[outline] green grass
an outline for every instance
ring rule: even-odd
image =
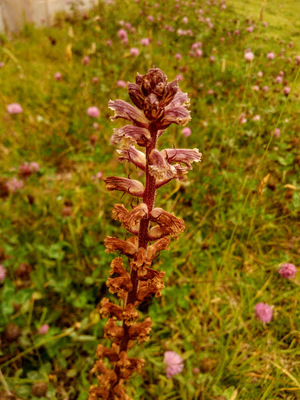
[[[106,177],[112,175],[137,177],[136,170],[118,163],[115,148],[110,141],[113,129],[123,123],[109,121],[108,99],[130,100],[126,90],[118,87],[117,80],[134,81],[137,72],[144,74],[154,64],[164,70],[171,82],[179,73],[184,77],[179,86],[191,97],[191,137],[184,138],[179,127],[170,127],[160,139],[159,147],[200,148],[204,160],[195,166],[186,184],[173,183],[159,191],[155,204],[185,219],[186,231],[157,260],[155,267],[166,271],[163,296],[150,302],[142,311],[154,320],[150,341],[134,347],[132,353],[147,360],[142,376],[135,376],[128,385],[128,393],[136,400],[236,400],[298,400],[300,389],[300,358],[299,271],[294,280],[284,280],[277,272],[281,263],[290,262],[299,266],[299,211],[300,207],[299,178],[299,67],[294,63],[299,51],[297,1],[267,2],[263,19],[269,23],[267,30],[258,20],[262,2],[229,0],[225,11],[200,1],[192,7],[182,5],[178,12],[171,0],[156,7],[154,1],[134,3],[128,0],[94,10],[85,18],[60,16],[53,28],[36,29],[30,25],[13,38],[1,37],[0,59],[5,65],[0,70],[0,191],[1,209],[0,232],[0,263],[6,268],[7,276],[0,284],[1,308],[0,314],[1,338],[0,367],[8,388],[23,399],[38,399],[32,392],[32,385],[42,381],[48,384],[46,399],[87,400],[97,343],[110,344],[103,336],[104,322],[95,309],[102,297],[108,295],[105,283],[112,257],[104,251],[104,239],[108,234],[124,238],[124,231],[111,217],[112,204],[120,201],[120,194],[106,191],[104,182],[92,178],[101,170]],[[18,175],[19,165],[34,161],[39,163],[40,171],[25,180],[23,189],[6,196],[5,183]],[[175,350],[185,359],[185,370],[170,381],[165,374],[163,355],[166,350]],[[254,307],[259,301],[273,305],[274,316],[271,323],[264,325],[254,317]],[[117,37],[120,19],[130,23],[136,30],[129,34],[130,43],[126,48]],[[8,342],[6,330],[9,323],[18,325],[22,333],[17,340]],[[203,57],[198,59],[189,55],[191,44],[202,41]],[[25,111],[18,115],[9,115],[5,107],[12,102],[19,102]],[[199,20],[194,8],[201,8],[214,25],[213,30]],[[17,270],[20,263],[29,263],[33,271],[26,278],[18,276]],[[86,115],[87,108],[96,105],[100,111],[100,117],[94,121]],[[177,28],[193,30],[194,37],[176,35]],[[254,54],[254,60],[247,64],[243,54],[249,47]],[[46,322],[51,327],[44,337],[36,332]],[[146,36],[152,39],[150,47],[141,47],[140,40]],[[132,46],[140,49],[139,57],[130,57],[129,50]],[[284,71],[283,84],[273,82],[280,71]],[[90,64],[86,66],[80,62],[85,55],[90,55]],[[270,135],[277,127],[282,131],[279,139]],[[292,88],[289,97],[283,95],[284,85]],[[266,60],[269,50],[276,54],[275,60]],[[54,81],[55,72],[61,72],[62,82]],[[131,200],[126,195],[121,201],[129,208]],[[189,18],[188,26],[180,23],[184,15]],[[248,24],[244,19],[252,14],[255,21]],[[175,32],[165,31],[165,25],[173,25]],[[66,206],[73,211],[71,216],[64,216]],[[246,31],[251,24],[256,26],[252,34]],[[183,54],[180,62],[175,59],[175,53]],[[153,15],[155,23],[148,21],[146,15]],[[108,38],[114,42],[112,48],[106,45]],[[260,87],[259,93],[251,89],[255,84]],[[253,121],[254,115],[260,115],[260,122]],[[262,87],[268,85],[270,91],[263,93]],[[248,122],[240,123],[243,113]],[[92,144],[91,135],[96,135],[96,143]],[[213,53],[215,62],[208,61]],[[91,82],[96,75],[98,83]]]

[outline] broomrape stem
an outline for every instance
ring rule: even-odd
[[[135,372],[141,373],[145,360],[127,356],[129,343],[148,341],[152,323],[148,316],[140,323],[140,315],[134,307],[154,296],[159,297],[164,286],[163,281],[164,271],[159,271],[150,267],[159,252],[167,249],[171,237],[176,239],[184,230],[184,221],[165,211],[161,208],[154,208],[156,190],[174,179],[185,180],[187,172],[192,169],[191,163],[200,161],[201,155],[197,149],[166,149],[159,151],[156,147],[158,135],[163,133],[171,124],[184,125],[190,120],[190,114],[187,108],[189,103],[188,95],[180,91],[177,80],[169,83],[165,74],[158,68],[151,68],[145,76],[137,75],[135,84],[128,83],[128,92],[135,107],[121,100],[109,101],[109,107],[115,111],[114,119],[121,118],[132,123],[116,130],[113,137],[116,143],[124,142],[124,147],[118,151],[121,155],[120,160],[130,162],[145,173],[145,187],[140,181],[118,177],[109,177],[105,179],[107,190],[118,190],[143,200],[129,212],[123,204],[115,204],[113,211],[113,217],[121,222],[124,228],[134,235],[127,240],[110,237],[105,238],[106,252],[112,253],[116,251],[128,257],[131,270],[129,275],[123,265],[123,259],[119,256],[112,261],[110,275],[106,283],[111,293],[115,293],[123,302],[123,307],[110,301],[106,298],[102,299],[100,313],[105,317],[110,316],[104,328],[105,336],[113,341],[112,347],[105,347],[100,343],[97,349],[97,360],[92,371],[96,372],[99,386],[92,385],[90,389],[89,400],[132,400],[126,395],[124,383]],[[145,148],[145,153],[136,149],[132,143]],[[104,361],[105,357],[109,360],[111,368]],[[150,227],[150,222],[156,224]]]

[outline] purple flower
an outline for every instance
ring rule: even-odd
[[[265,303],[259,303],[255,305],[255,315],[261,322],[268,323],[272,320],[273,312],[272,308],[269,305]]]
[[[189,137],[191,134],[192,133],[190,128],[188,127],[184,127],[181,132],[184,137]]]
[[[282,76],[278,75],[275,80],[276,83],[282,83],[283,79]]]
[[[145,46],[149,46],[150,44],[150,39],[148,38],[142,38],[140,42],[141,44],[141,45]]]
[[[274,52],[269,52],[267,55],[267,59],[272,60],[276,57],[275,56]]]
[[[273,133],[273,136],[276,137],[280,137],[281,133],[280,129],[278,128],[276,128]]]
[[[49,325],[48,324],[44,324],[39,328],[38,333],[43,335],[47,334],[47,333],[49,329]]]
[[[89,56],[84,56],[81,62],[83,65],[89,65],[90,61],[90,60]]]
[[[0,282],[2,282],[6,277],[6,269],[1,263],[0,265]]]
[[[263,72],[261,71],[260,70],[257,74],[258,77],[262,77],[263,76]]]
[[[247,28],[247,30],[249,33],[253,32],[254,28],[255,27],[251,26]]]
[[[248,52],[245,52],[244,56],[245,60],[251,62],[254,58],[254,54],[250,51],[246,51]]]
[[[4,62],[1,61],[0,64],[0,68],[4,67],[5,63],[4,65]]]
[[[166,365],[166,369],[167,377],[171,379],[174,375],[178,374],[182,371],[184,366],[183,361],[183,360],[176,352],[172,351],[166,351],[164,355],[164,362]]]
[[[134,56],[138,56],[139,54],[139,49],[137,48],[131,48],[130,51],[130,55]]]
[[[262,89],[265,93],[269,91],[269,87],[266,85],[265,86],[264,85]]]
[[[291,89],[289,88],[291,87],[285,86],[283,90],[283,94],[286,96],[288,96],[288,94],[289,94]]]
[[[258,85],[254,85],[252,88],[253,91],[259,91],[260,89]]]
[[[62,74],[60,72],[56,72],[54,76],[54,79],[57,81],[61,81],[62,79]]]
[[[176,53],[175,55],[175,59],[177,60],[181,60],[182,59],[182,55],[180,53]]]
[[[123,29],[120,29],[118,32],[118,37],[121,39],[127,39],[127,31]]]
[[[153,22],[154,22],[154,17],[151,15],[150,15],[147,17],[148,21]]]
[[[94,118],[98,118],[100,114],[100,113],[99,109],[95,106],[91,107],[90,106],[87,110],[88,117],[89,116]]]
[[[20,189],[24,186],[24,184],[22,180],[18,180],[17,178],[12,178],[12,179],[7,181],[6,184],[6,186],[9,192],[12,193],[13,193]]]
[[[16,103],[12,103],[7,106],[7,110],[9,114],[19,114],[23,112],[23,110],[20,104]]]
[[[128,85],[127,84],[126,82],[122,80],[118,80],[117,83],[118,87],[123,88],[124,88]]]
[[[286,264],[282,264],[279,270],[279,274],[284,278],[288,279],[292,279],[295,277],[297,270],[295,265],[290,263],[284,263]]]

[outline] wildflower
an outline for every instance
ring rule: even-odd
[[[127,37],[127,31],[123,29],[121,29],[118,31],[118,35],[119,39],[127,39],[128,35]]]
[[[257,74],[258,77],[262,77],[263,76],[263,72],[261,71],[260,70]]]
[[[186,128],[183,128],[181,132],[184,137],[189,137],[191,134],[192,133],[190,128],[188,127],[184,127]]]
[[[182,59],[182,55],[180,53],[176,53],[175,55],[175,59],[177,60],[181,60]]]
[[[284,278],[288,279],[292,279],[295,277],[297,270],[295,265],[290,263],[284,263],[286,264],[282,264],[279,270],[279,274]]]
[[[258,85],[254,85],[252,88],[253,91],[257,91],[257,93],[260,89]]]
[[[247,51],[244,56],[245,60],[250,62],[254,59],[254,55],[251,51]]]
[[[141,45],[145,46],[149,46],[150,44],[150,39],[148,38],[142,38],[140,42],[141,44]]]
[[[18,190],[22,188],[24,185],[23,181],[16,178],[12,178],[12,179],[7,181],[6,184],[6,186],[8,190],[10,193],[14,193]]]
[[[151,15],[150,15],[147,17],[148,21],[153,22],[154,22],[154,17]]]
[[[0,68],[3,68],[5,64],[3,64],[5,63],[1,61],[0,64]]]
[[[300,55],[299,55],[295,57],[295,61],[296,65],[300,65]]]
[[[62,79],[62,74],[60,72],[56,72],[54,76],[54,79],[57,81],[61,81]]]
[[[253,121],[256,122],[260,121],[260,115],[256,115],[253,117]]]
[[[94,78],[93,76],[92,83],[95,84],[99,83],[99,78],[95,76]]]
[[[281,84],[283,80],[282,76],[278,75],[275,80],[275,82],[280,84],[280,82]]]
[[[124,88],[128,85],[127,84],[126,82],[122,80],[118,80],[117,83],[118,87],[123,88]]]
[[[269,91],[269,87],[266,85],[265,86],[264,85],[262,89],[265,93]]]
[[[111,39],[108,39],[106,42],[107,46],[111,47],[113,43]]]
[[[81,63],[84,65],[89,65],[90,64],[90,60],[89,56],[84,56],[82,59]]]
[[[183,76],[180,74],[179,73],[176,77],[177,81],[182,81],[183,80]]]
[[[291,89],[289,88],[291,87],[285,86],[283,90],[283,94],[286,96],[288,96],[288,94],[289,94]]]
[[[188,22],[188,18],[187,17],[183,17],[182,22],[183,24],[187,24]]]
[[[183,361],[183,360],[176,352],[172,351],[166,351],[164,355],[164,362],[166,365],[166,369],[167,377],[171,379],[173,376],[178,374],[182,371],[184,366]]]
[[[6,277],[6,269],[1,263],[0,265],[0,282],[2,282]]]
[[[130,55],[134,56],[138,56],[139,54],[139,49],[137,48],[131,48],[130,51]]]
[[[272,307],[265,303],[259,303],[255,305],[255,315],[261,322],[268,323],[272,320],[273,312]]]
[[[267,55],[267,59],[269,60],[273,60],[275,57],[275,56],[274,52],[269,52]]]
[[[12,103],[7,106],[7,110],[9,114],[19,114],[23,112],[23,110],[20,104],[16,103]]]
[[[276,128],[273,133],[273,136],[276,137],[280,137],[281,133],[280,129],[278,128]]]
[[[195,54],[195,55],[197,58],[201,58],[203,54],[202,50],[200,49],[196,49]]]
[[[211,57],[210,55],[209,61],[212,63],[216,62],[215,61],[215,57],[212,55]]]
[[[47,333],[49,329],[49,325],[48,324],[44,324],[38,329],[38,333],[40,334],[44,334],[43,335],[47,334]]]
[[[247,30],[249,33],[253,32],[254,28],[255,27],[251,26],[247,28]]]
[[[25,162],[24,164],[19,167],[19,175],[24,178],[26,178],[33,174],[34,173],[39,171],[39,164],[35,162],[30,162],[32,163]]]
[[[92,106],[87,109],[87,112],[88,116],[95,118],[98,118],[100,114],[100,112],[98,108],[96,106]]]

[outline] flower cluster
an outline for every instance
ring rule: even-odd
[[[109,349],[99,344],[97,350],[97,360],[93,369],[97,376],[100,386],[91,386],[89,400],[102,399],[129,399],[122,384],[135,372],[141,372],[145,360],[127,357],[127,351],[136,342],[148,341],[152,323],[149,317],[142,320],[136,306],[154,296],[160,296],[164,285],[163,280],[164,272],[151,268],[151,264],[161,251],[167,249],[171,237],[176,238],[184,231],[185,225],[183,220],[159,207],[155,207],[154,202],[157,189],[174,179],[185,180],[187,172],[192,169],[192,163],[200,161],[201,155],[197,149],[178,149],[170,148],[159,151],[156,146],[158,139],[171,124],[184,125],[190,120],[189,97],[179,89],[177,80],[168,83],[166,75],[158,68],[150,68],[146,75],[137,75],[135,83],[128,83],[128,93],[135,107],[122,100],[109,101],[109,106],[115,113],[112,119],[125,119],[129,124],[114,130],[112,141],[116,144],[122,144],[118,152],[120,161],[130,162],[145,175],[145,184],[133,179],[112,176],[105,179],[106,186],[109,191],[120,191],[131,195],[140,200],[138,204],[129,210],[122,204],[115,204],[113,208],[113,218],[119,221],[131,236],[126,240],[108,236],[105,240],[106,252],[111,253],[116,252],[129,258],[129,268],[125,268],[122,256],[115,258],[111,264],[110,277],[106,280],[109,291],[117,295],[120,301],[116,304],[103,297],[99,314],[108,318],[104,331],[105,337],[111,339],[113,343]],[[170,368],[170,375],[178,373],[182,365],[180,361],[178,366]],[[111,369],[104,361],[105,357],[111,363]],[[143,147],[145,151],[138,150],[135,146]]]

